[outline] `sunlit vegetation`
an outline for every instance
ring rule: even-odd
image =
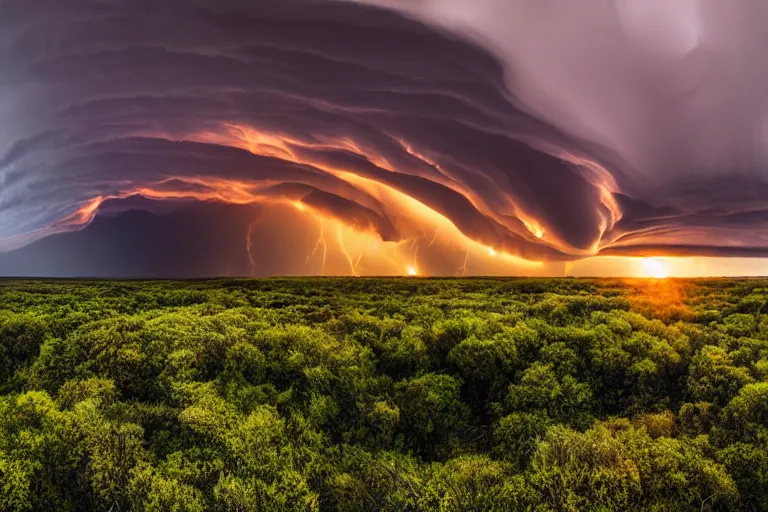
[[[586,511],[768,510],[768,281],[580,280],[299,279],[251,281],[149,282],[0,281],[0,510],[295,511],[322,510],[359,511]]]

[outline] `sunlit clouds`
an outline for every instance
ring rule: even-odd
[[[131,205],[137,198],[183,210],[193,204],[229,205],[250,218],[238,219],[239,263],[226,263],[227,253],[209,267],[240,275],[619,275],[649,277],[764,273],[762,259],[768,252],[768,68],[760,63],[767,39],[759,21],[767,11],[757,3],[685,1],[569,2],[562,0],[331,1],[164,0],[150,4],[8,0],[0,9],[0,115],[0,252],[32,250],[40,239],[87,229],[109,204]],[[16,272],[0,258],[0,273]]]

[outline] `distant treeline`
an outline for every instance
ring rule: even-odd
[[[0,510],[113,511],[419,511],[768,511],[768,281],[419,279],[284,279],[252,281],[141,282],[121,281],[0,281]]]

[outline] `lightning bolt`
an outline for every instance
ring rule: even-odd
[[[324,233],[324,224],[321,224],[320,229],[320,233],[316,244],[311,254],[307,257],[306,261],[308,265],[310,259],[314,256],[321,245],[322,245],[323,249],[322,265],[321,270],[321,274],[325,274],[325,269],[327,257],[327,250],[328,248]]]
[[[248,230],[246,238],[246,248],[249,260],[250,266],[250,277],[254,277],[256,270],[257,265],[254,257],[251,250],[252,240],[252,231],[257,222],[255,222],[250,224]]]
[[[464,260],[462,265],[459,269],[458,274],[460,276],[467,276],[468,274],[467,264],[468,262],[469,250],[468,248],[466,251]]]
[[[337,239],[341,250],[344,255],[349,263],[352,275],[359,278],[359,274],[357,270],[356,265],[353,261],[347,249],[343,240],[342,233],[342,227],[340,224],[337,230]],[[358,260],[359,263],[359,257]]]
[[[435,242],[439,233],[439,226],[435,231],[435,232],[428,246],[430,249]]]

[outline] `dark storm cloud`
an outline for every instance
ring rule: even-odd
[[[564,259],[588,255],[600,247],[632,252],[634,246],[675,244],[691,251],[738,253],[741,246],[760,250],[762,238],[749,237],[762,229],[763,150],[738,160],[742,179],[726,188],[715,185],[733,174],[722,162],[746,147],[735,133],[711,148],[711,159],[687,157],[686,149],[704,149],[684,139],[683,130],[696,127],[695,104],[709,110],[708,89],[698,89],[698,79],[715,65],[691,37],[688,24],[663,26],[660,32],[675,52],[642,57],[631,37],[645,35],[646,11],[614,9],[590,0],[587,14],[546,16],[565,2],[479,1],[368,2],[401,9],[421,22],[378,7],[325,0],[136,0],[5,0],[0,3],[0,248],[7,250],[57,230],[74,229],[84,217],[70,217],[96,198],[122,197],[144,191],[176,200],[183,196],[242,203],[249,197],[297,200],[357,226],[376,230],[386,240],[400,240],[405,213],[335,171],[347,172],[395,188],[449,218],[462,232],[481,243],[532,259]],[[669,67],[682,66],[670,79],[663,71],[621,93],[624,82],[648,71],[655,58]],[[711,107],[737,124],[728,103],[717,105],[733,84],[718,82]],[[670,89],[684,92],[695,105],[673,110]],[[715,26],[714,11],[728,9],[702,2],[702,19]],[[578,63],[553,73],[551,63],[578,54]],[[547,45],[535,29],[561,29]],[[540,241],[525,224],[532,221],[545,232]],[[502,26],[502,17],[519,30],[510,36]],[[600,68],[621,61],[618,72]],[[737,126],[742,133],[757,127],[750,123]],[[603,28],[597,36],[589,31],[594,22]],[[733,234],[727,243],[716,242],[723,233]],[[744,37],[746,52],[757,46]],[[673,11],[673,22],[689,11]],[[523,37],[537,45],[526,51]],[[614,202],[624,214],[618,223]],[[749,197],[735,184],[749,186]],[[562,33],[575,36],[566,45]],[[583,77],[594,71],[594,84]]]
[[[768,34],[765,28],[768,4],[760,0],[721,2],[717,0],[586,0],[578,2],[563,0],[475,0],[365,0],[369,3],[392,7],[478,42],[499,58],[505,69],[505,79],[515,104],[580,141],[610,171],[622,196],[632,198],[632,208],[619,198],[624,220],[603,236],[602,248],[610,248],[616,237],[640,239],[656,232],[673,233],[678,244],[691,244],[693,254],[702,241],[726,254],[738,254],[737,246],[759,250],[766,245],[765,224],[755,220],[753,212],[765,209],[768,155],[768,69],[764,55]],[[644,240],[648,243],[667,244],[668,240]]]
[[[102,208],[102,214],[83,230],[61,234],[54,234],[15,251],[0,254],[0,266],[4,276],[23,277],[67,277],[128,278],[132,277],[189,278],[204,276],[247,276],[250,272],[250,265],[242,244],[251,218],[258,213],[258,207],[225,205],[209,203],[174,204],[157,202],[145,203],[132,198],[128,200],[105,202]],[[288,273],[291,266],[277,267],[273,264],[270,273]],[[263,262],[268,254],[256,253]]]

